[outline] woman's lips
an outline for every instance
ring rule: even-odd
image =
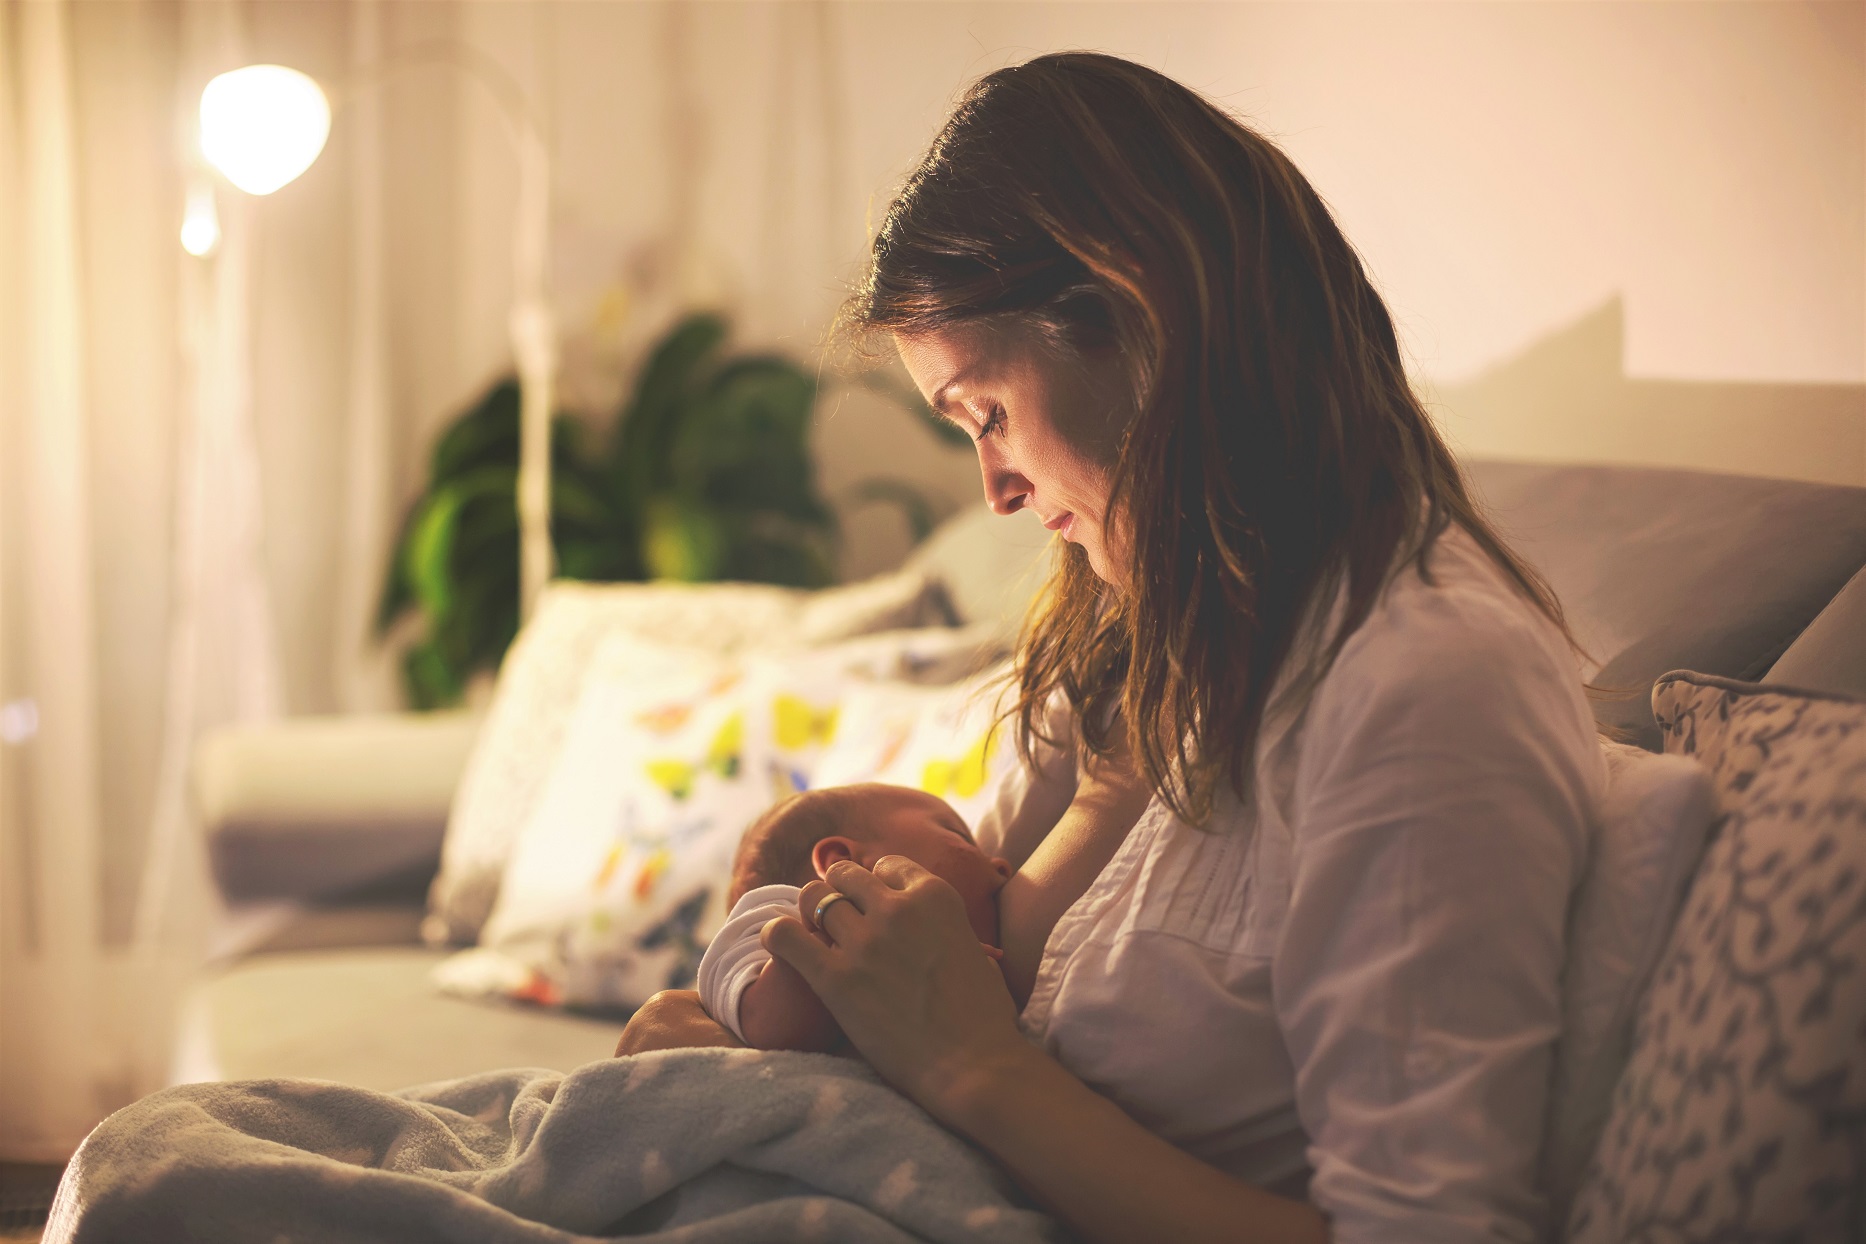
[[[1073,524],[1073,513],[1065,512],[1055,517],[1044,521],[1044,526],[1048,529],[1059,532],[1065,539],[1069,539]]]

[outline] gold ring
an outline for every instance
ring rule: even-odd
[[[832,891],[817,904],[813,912],[813,922],[818,929],[824,929],[823,919],[825,911],[837,901],[848,901],[849,896],[839,891]]]

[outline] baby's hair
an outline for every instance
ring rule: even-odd
[[[756,886],[779,883],[804,886],[816,878],[812,857],[816,844],[828,837],[852,832],[842,813],[845,796],[839,788],[826,788],[786,797],[767,810],[745,831],[734,858],[729,903],[733,903]]]

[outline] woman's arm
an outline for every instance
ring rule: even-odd
[[[1295,1074],[1296,1104],[1310,1143],[1310,1195],[1343,1240],[1530,1241],[1545,1235],[1545,1204],[1537,1183],[1553,1049],[1562,1025],[1560,984],[1568,903],[1583,862],[1601,774],[1593,723],[1567,655],[1523,610],[1446,593],[1356,636],[1311,704],[1289,801],[1292,838],[1290,901],[1273,962],[1277,1014]]]
[[[1019,763],[1003,783],[993,804],[983,812],[974,828],[975,839],[986,854],[1005,858],[1019,871],[1046,838],[1078,793],[1078,774],[1075,754],[1073,717],[1066,703],[1057,700],[1046,712],[1042,727],[1049,740],[1038,738],[1032,764]]]
[[[948,1126],[995,1156],[1031,1195],[1087,1239],[1120,1244],[1136,1240],[1301,1242],[1327,1240],[1325,1222],[1313,1208],[1236,1182],[1150,1133],[1023,1039],[1003,977],[989,959],[979,955],[956,890],[910,861],[886,856],[872,873],[846,860],[830,868],[828,881],[807,886],[799,905],[811,909],[832,886],[850,898],[828,908],[823,924],[834,944],[823,946],[799,920],[782,918],[767,924],[763,938],[773,954],[794,965],[828,1006],[849,1038],[882,1075]]]
[[[1138,776],[1124,750],[1121,754],[1086,767],[1068,805],[1022,866],[1007,881],[998,896],[1004,975],[1015,1001],[1021,1007],[1030,997],[1049,935],[1065,911],[1084,893],[1110,861],[1153,796],[1150,785]]]
[[[1025,1042],[1016,1060],[958,1082],[948,1091],[945,1112],[929,1111],[993,1155],[1029,1193],[1086,1238],[1111,1242],[1143,1240],[1262,1242],[1328,1241],[1327,1225],[1314,1207],[1237,1182],[1147,1131],[1041,1051]]]

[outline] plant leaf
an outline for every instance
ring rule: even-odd
[[[519,455],[520,391],[516,380],[508,377],[498,382],[473,406],[448,427],[436,445],[431,457],[430,478],[434,484],[450,481],[478,467],[501,463],[516,466]]]
[[[403,657],[404,684],[414,708],[428,710],[447,707],[457,703],[464,690],[464,685],[456,676],[452,666],[430,641],[423,641],[412,646]]]
[[[404,514],[396,536],[391,546],[391,553],[375,617],[375,632],[378,637],[385,635],[394,625],[403,613],[416,605],[413,589],[404,569],[407,545],[411,537],[415,517],[421,508],[418,502]]]
[[[453,592],[451,559],[456,525],[459,515],[462,496],[457,485],[448,485],[429,495],[418,513],[405,552],[405,572],[415,597],[426,612],[432,616],[446,613],[450,606]]]
[[[689,582],[711,581],[720,578],[725,560],[727,534],[718,514],[671,496],[656,499],[649,507],[643,550],[645,564],[655,578]]]
[[[680,426],[708,366],[727,335],[725,321],[716,314],[699,313],[682,319],[650,355],[629,405],[619,416],[610,466],[620,488],[616,498],[634,506],[638,523],[646,504],[666,479],[668,458]]]

